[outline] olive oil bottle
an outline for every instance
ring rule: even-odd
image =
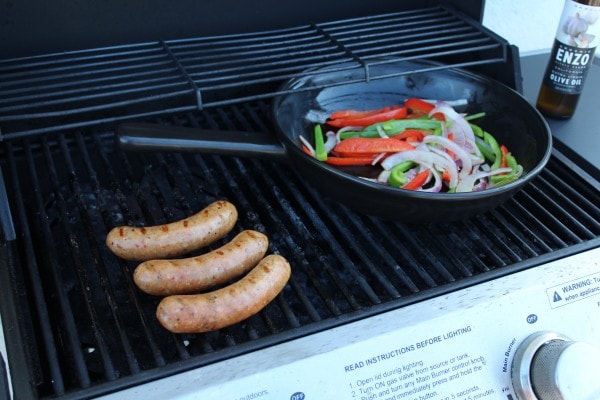
[[[550,58],[542,82],[536,105],[543,115],[553,118],[570,118],[574,113],[588,72],[593,62],[595,49],[600,39],[600,0],[566,0],[556,34]]]

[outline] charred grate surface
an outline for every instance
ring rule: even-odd
[[[587,248],[597,246],[600,233],[600,185],[556,151],[541,176],[497,210],[456,223],[413,226],[389,222],[355,213],[319,195],[287,166],[256,159],[168,153],[124,153],[114,147],[112,132],[80,132],[55,134],[1,143],[1,162],[17,237],[15,244],[17,257],[11,265],[22,272],[24,293],[30,305],[31,332],[22,339],[34,355],[25,373],[31,376],[32,386],[15,388],[36,398],[72,398],[89,397],[213,362],[425,299]],[[222,331],[196,335],[174,335],[161,328],[153,315],[159,299],[139,292],[131,281],[135,263],[124,262],[111,254],[103,243],[108,229],[121,224],[152,225],[179,219],[195,212],[216,199],[229,199],[241,212],[236,229],[224,240],[229,240],[240,229],[256,229],[270,236],[270,251],[287,256],[293,267],[293,276],[282,294],[259,315]],[[197,113],[182,113],[161,123],[237,130],[268,131],[268,103],[256,102]]]
[[[126,119],[194,110],[270,97],[277,95],[281,81],[303,74],[306,69],[348,63],[345,68],[365,68],[365,79],[379,79],[369,74],[369,64],[380,62],[382,58],[410,60],[415,59],[443,62],[442,68],[489,66],[493,68],[508,63],[509,52],[507,43],[467,18],[450,10],[435,7],[376,16],[303,26],[273,31],[172,41],[164,41],[63,53],[18,59],[0,60],[0,126],[5,139],[113,122]],[[399,76],[412,71],[398,71]]]

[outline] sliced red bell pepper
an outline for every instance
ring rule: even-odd
[[[421,99],[417,98],[410,98],[405,101],[404,105],[413,113],[422,114],[427,114],[436,107],[434,105]]]
[[[371,165],[375,157],[372,156],[370,157],[365,156],[361,157],[335,157],[329,156],[325,162],[326,163],[331,165],[342,166],[365,165]]]
[[[449,182],[451,178],[450,173],[451,172],[445,171],[442,174],[442,180],[446,182]]]
[[[390,134],[390,137],[394,139],[401,140],[417,142],[421,142],[424,136],[431,133],[422,130],[414,129],[407,129],[397,134]]]
[[[360,118],[380,113],[390,111],[392,107],[385,107],[380,109],[372,110],[367,110],[363,111],[359,110],[345,110],[332,112],[329,118],[331,120],[341,119],[346,118]]]
[[[411,114],[419,116],[428,115],[435,107],[434,105],[421,99],[417,98],[410,98],[405,101],[404,105],[411,111]],[[445,119],[444,115],[440,113],[435,113],[432,117],[441,121],[444,121]]]
[[[500,166],[502,168],[506,168],[508,164],[507,161],[507,156],[509,153],[508,149],[505,145],[501,145],[500,148],[502,156]]]
[[[410,190],[414,190],[418,189],[423,186],[426,182],[430,174],[430,170],[428,169],[420,172],[416,174],[414,178],[403,186],[401,187],[404,189]]]
[[[358,126],[363,127],[390,120],[406,118],[407,112],[407,107],[397,107],[387,111],[355,118],[351,117],[329,120],[326,123],[332,126],[340,128],[347,126]]]
[[[336,145],[332,151],[333,155],[344,157],[357,157],[381,154],[382,153],[396,153],[402,151],[414,149],[414,146],[407,142],[402,140],[398,140],[391,138],[358,138],[350,138],[343,140]]]

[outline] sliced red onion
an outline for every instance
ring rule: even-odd
[[[324,144],[324,147],[327,153],[331,152],[331,150],[339,143],[336,133],[332,131],[328,131],[326,134],[327,139]]]
[[[314,158],[316,154],[316,152],[312,145],[304,136],[300,135],[299,138],[302,143],[309,151]]]
[[[448,160],[448,162],[452,163],[456,163],[455,162],[449,154],[445,151],[441,149],[431,146],[427,146],[425,145],[428,150],[435,153],[440,156]]]
[[[451,151],[461,160],[462,164],[462,171],[467,171],[465,172],[470,173],[472,169],[472,162],[470,154],[461,147],[456,143],[449,139],[444,137],[433,135],[429,135],[423,138],[423,143],[428,144],[430,143],[439,145]]]
[[[385,138],[389,138],[389,137],[384,130],[381,125],[376,125],[376,128],[378,133],[380,137]]]
[[[405,178],[406,176],[407,181],[412,181],[410,180],[414,179],[418,172],[418,168],[412,168],[410,169],[404,173]]]
[[[474,187],[477,180],[490,176],[503,173],[508,173],[513,170],[510,168],[500,168],[490,171],[480,171],[465,176],[461,176],[459,180],[458,184],[456,188],[456,192],[469,192],[474,191]]]
[[[431,116],[437,113],[442,113],[450,123],[448,130],[453,133],[453,141],[469,152],[471,152],[479,156],[480,152],[475,143],[475,135],[469,123],[462,115],[457,113],[448,103],[439,101],[436,106],[429,114]]]
[[[480,191],[484,190],[488,187],[488,183],[487,179],[482,179],[473,187],[473,191]]]
[[[375,157],[371,163],[371,165],[375,165],[385,157],[387,153],[383,152],[385,153],[381,153]]]
[[[378,176],[377,175],[376,182],[384,184],[387,184],[391,171],[389,170],[385,170],[385,168]]]
[[[348,131],[353,132],[357,132],[362,130],[363,128],[364,127],[356,126],[347,126],[339,129],[336,134],[336,138],[338,141],[338,142],[342,140],[341,138],[341,134]]]
[[[442,132],[442,136],[446,138],[449,137],[449,133],[448,126],[446,123],[442,123],[440,124]]]
[[[455,163],[431,151],[418,150],[408,150],[393,154],[384,160],[381,164],[384,169],[388,170],[400,163],[406,161],[412,161],[418,164],[435,165],[439,165],[442,169],[447,171],[450,175],[450,182],[449,184],[451,188],[455,187],[458,182],[458,171]]]

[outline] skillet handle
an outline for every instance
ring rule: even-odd
[[[266,159],[283,162],[287,161],[287,153],[284,146],[271,135],[263,132],[226,131],[208,130],[204,129],[174,126],[166,126],[148,123],[125,123],[118,126],[116,132],[116,139],[119,146],[124,150],[137,151],[165,151],[202,153]]]

